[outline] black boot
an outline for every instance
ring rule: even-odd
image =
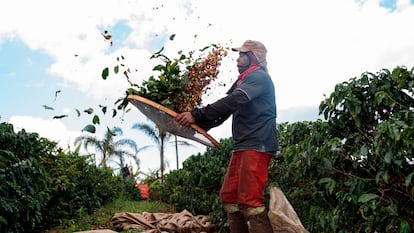
[[[249,233],[247,222],[243,214],[239,211],[232,213],[227,213],[228,222],[230,229],[230,233]]]
[[[273,233],[272,225],[271,224],[267,211],[265,211],[256,215],[252,215],[248,217],[248,219],[250,226],[250,233]]]

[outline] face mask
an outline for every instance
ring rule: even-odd
[[[247,57],[248,61],[246,65],[239,65],[239,64],[237,65],[239,72],[239,73],[243,73],[245,71],[251,66],[252,62],[252,60],[250,55],[247,51],[246,53],[242,53]]]

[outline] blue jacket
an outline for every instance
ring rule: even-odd
[[[195,119],[197,125],[206,130],[208,130],[221,124],[233,114],[232,124],[233,151],[250,150],[254,150],[274,155],[279,149],[276,127],[276,116],[277,118],[276,108],[275,89],[271,78],[268,73],[263,70],[258,70],[251,73],[238,85],[234,83],[228,92],[226,97],[204,107],[195,109],[191,112]]]

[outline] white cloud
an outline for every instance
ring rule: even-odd
[[[54,1],[26,2],[17,1],[8,3],[9,7],[4,16],[14,26],[8,26],[4,33],[12,31],[33,49],[42,49],[57,60],[49,69],[51,73],[64,79],[66,84],[75,85],[88,95],[98,99],[115,96],[126,87],[127,83],[113,79],[102,82],[100,74],[104,66],[115,63],[115,57],[122,55],[126,56],[132,67],[138,68],[140,78],[148,77],[154,61],[149,60],[150,54],[148,44],[157,38],[153,35],[177,35],[174,41],[165,43],[167,54],[174,56],[178,50],[192,50],[211,43],[221,43],[231,46],[239,45],[246,39],[255,39],[263,41],[268,49],[269,70],[276,83],[279,107],[283,108],[314,105],[321,101],[324,94],[330,93],[336,83],[346,80],[367,70],[374,71],[402,64],[411,65],[413,53],[403,52],[412,50],[413,32],[407,28],[413,17],[413,6],[406,1],[398,1],[398,9],[393,13],[379,6],[379,1],[366,1],[362,4],[352,1],[330,1],[326,0],[310,1],[276,1],[274,5],[264,0],[259,0],[252,4],[242,1],[200,1],[196,3],[187,1],[157,1],[149,3],[145,1],[78,1],[58,2]],[[125,47],[109,52],[108,45],[101,36],[99,28],[112,26],[119,20],[126,20],[132,31],[126,42],[141,48],[131,50]],[[234,61],[229,61],[225,69],[234,70]],[[291,95],[292,90],[303,95]],[[28,7],[21,8],[22,3]],[[115,94],[109,90],[116,90]],[[73,58],[76,53],[79,57]],[[234,72],[228,75],[235,76]]]
[[[9,1],[0,8],[0,44],[6,39],[18,37],[33,50],[42,50],[53,59],[53,64],[46,70],[62,80],[62,85],[74,87],[84,93],[85,102],[90,98],[96,100],[115,99],[121,96],[128,85],[123,75],[111,76],[104,82],[100,76],[102,69],[107,66],[111,68],[116,64],[116,57],[122,55],[126,58],[124,62],[126,67],[131,67],[131,78],[137,83],[151,75],[151,70],[157,62],[148,58],[153,54],[155,41],[161,41],[160,46],[165,46],[167,56],[175,56],[179,50],[190,51],[212,43],[220,43],[226,46],[239,46],[247,39],[254,39],[262,41],[268,49],[268,57],[269,71],[275,83],[278,109],[298,109],[302,107],[318,106],[324,95],[332,92],[336,84],[359,75],[364,71],[376,72],[383,68],[391,69],[398,65],[414,66],[414,32],[411,28],[411,24],[414,20],[414,6],[407,0],[397,0],[397,9],[392,12],[380,6],[378,0],[353,1],[347,0],[323,0],[305,1],[301,0],[279,1],[257,0],[253,2],[244,0],[232,1],[213,0],[207,1],[174,0],[168,1],[139,1],[95,0],[91,1],[18,0]],[[35,117],[16,117],[12,119],[20,127],[38,127],[32,130],[50,135],[65,143],[77,133],[65,127],[64,122],[43,120]],[[234,53],[230,53],[228,57],[224,59],[219,79],[229,85],[223,88],[217,88],[212,95],[204,97],[207,104],[225,95],[225,91],[237,76]],[[123,19],[132,31],[125,41],[113,48],[102,38],[101,29],[109,29]],[[217,139],[228,137],[231,131],[230,120],[224,125],[209,132]],[[149,156],[148,160],[143,159],[144,166],[159,166],[157,160]],[[137,113],[134,119],[123,124],[127,125],[146,119]],[[167,40],[162,44],[162,38],[168,38],[171,34],[176,34],[174,41]],[[54,135],[51,125],[61,129],[60,135]],[[117,35],[111,35],[116,39]]]
[[[62,149],[68,148],[68,144],[73,150],[73,140],[80,135],[80,131],[72,131],[67,128],[60,120],[54,119],[45,119],[29,116],[14,116],[10,118],[9,123],[13,124],[15,132],[17,132],[23,129],[27,132],[33,132],[38,133],[40,137],[47,138],[59,143],[58,144]]]

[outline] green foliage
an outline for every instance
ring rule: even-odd
[[[13,126],[5,123],[0,123],[0,210],[1,216],[6,223],[4,228],[11,231],[20,232],[26,229],[34,229],[36,225],[40,224],[42,220],[41,213],[50,197],[50,193],[48,185],[51,178],[47,175],[47,171],[42,165],[43,159],[49,157],[58,152],[55,148],[56,144],[43,138],[39,138],[37,134],[33,133],[27,133],[23,130],[14,134]],[[0,226],[4,224],[0,223]]]
[[[414,224],[414,199],[413,184],[409,178],[414,171],[414,127],[414,77],[413,70],[409,70],[404,67],[397,67],[391,72],[385,69],[376,74],[364,73],[360,77],[337,85],[333,94],[320,104],[320,112],[329,117],[328,122],[330,126],[328,132],[334,137],[339,138],[343,142],[336,156],[343,159],[340,164],[334,164],[331,172],[338,184],[344,184],[345,188],[341,185],[335,190],[337,195],[344,193],[354,195],[351,201],[344,201],[342,211],[357,210],[358,217],[356,222],[343,222],[351,229],[359,229],[366,232],[374,231],[385,232],[407,232],[406,223]]]
[[[96,131],[96,127],[94,125],[90,124],[87,125],[81,130],[84,131],[91,133],[95,133]]]
[[[80,211],[87,213],[91,213],[96,209],[115,198],[122,189],[120,177],[112,176],[112,170],[107,168],[99,168],[86,162],[89,157],[81,156],[77,152],[66,154],[62,153],[55,156],[54,160],[45,161],[44,166],[48,171],[51,180],[49,187],[51,190],[51,198],[43,211],[44,221],[52,225],[60,224],[63,219],[67,219],[79,215]]]
[[[122,192],[120,196],[121,196],[127,200],[137,201],[142,200],[140,191],[136,186],[135,187],[136,183],[133,179],[124,179],[122,183]]]
[[[290,199],[306,227],[312,232],[411,232],[414,224],[414,195],[412,178],[414,170],[413,155],[413,143],[414,108],[413,93],[414,77],[413,72],[403,67],[397,67],[391,72],[383,70],[377,74],[365,73],[359,77],[337,85],[334,92],[320,104],[320,112],[325,116],[327,121],[306,122],[278,125],[281,138],[283,161],[272,168],[276,171],[270,179],[279,185]]]
[[[163,47],[161,50],[151,56],[151,59],[159,58],[164,64],[156,65],[152,70],[160,73],[157,77],[151,76],[146,80],[145,80],[137,91],[139,92],[132,92],[143,97],[154,101],[161,104],[166,107],[172,109],[178,105],[179,98],[176,98],[180,95],[186,95],[183,92],[183,88],[186,83],[181,81],[181,74],[182,72],[180,67],[183,63],[188,62],[190,58],[182,54],[178,59],[172,60],[163,54]]]
[[[81,212],[91,213],[96,209],[115,198],[122,189],[120,178],[112,175],[112,170],[105,168],[99,168],[88,163],[89,157],[79,156],[78,151],[65,153],[58,147],[56,143],[40,137],[35,133],[28,133],[23,130],[15,133],[11,124],[1,123],[0,128],[0,229],[5,232],[33,232],[62,222],[63,219],[70,219],[76,216]]]

